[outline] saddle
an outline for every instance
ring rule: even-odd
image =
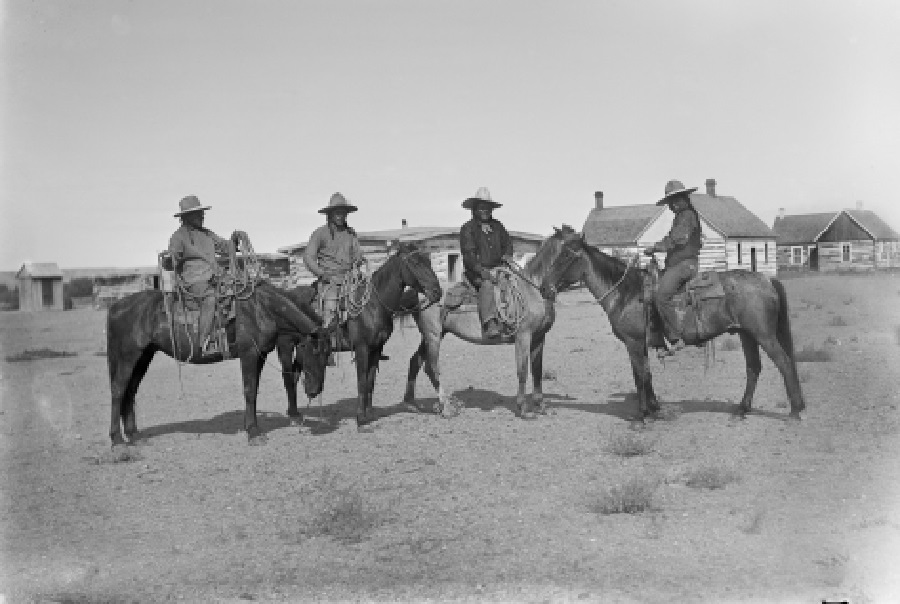
[[[685,344],[699,344],[722,332],[718,324],[723,316],[728,316],[725,312],[725,290],[718,271],[709,270],[700,273],[687,282],[681,290],[673,296],[672,303],[679,321],[678,329]],[[661,322],[655,302],[655,295],[658,287],[659,271],[653,262],[644,275],[643,303],[651,307],[651,311],[657,320]]]
[[[514,274],[505,267],[498,267],[490,270],[496,279],[493,290],[497,314],[494,318],[498,319],[503,333],[509,335],[514,334],[518,327],[518,320],[524,312],[524,305],[516,282],[513,278]],[[441,302],[443,315],[453,312],[478,312],[478,292],[475,288],[466,278],[444,290],[444,294]]]
[[[168,252],[159,253],[158,263],[160,274],[160,287],[164,295],[164,305],[173,333],[179,327],[185,331],[192,342],[198,342],[198,346],[202,345],[199,338],[200,301],[187,291],[175,272],[172,259]],[[210,338],[216,342],[224,360],[232,358],[231,350],[235,343],[229,340],[226,327],[236,319],[235,278],[227,271],[211,280],[211,285],[215,290],[215,301],[213,325]]]

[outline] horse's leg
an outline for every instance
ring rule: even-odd
[[[297,405],[297,385],[299,378],[299,365],[295,366],[294,357],[294,347],[292,343],[279,342],[277,346],[277,352],[281,367],[283,382],[288,400],[287,414],[293,427],[301,424],[302,418]]]
[[[125,353],[119,352],[118,347],[108,346],[108,363],[110,378],[111,400],[111,420],[109,433],[113,446],[125,443],[122,433],[121,423],[125,406],[125,402],[136,366],[140,361],[143,352],[139,350],[132,350]]]
[[[636,419],[642,422],[647,415],[659,410],[659,404],[652,387],[652,375],[650,371],[646,345],[642,339],[632,339],[626,343],[632,367],[633,376],[638,397],[638,415]]]
[[[756,339],[749,333],[741,330],[739,334],[745,358],[747,379],[744,393],[739,408],[738,413],[742,418],[751,411],[752,401],[762,368],[761,358],[759,352],[759,346]]]
[[[379,360],[382,355],[383,346],[376,346],[371,350],[367,375],[366,386],[366,406],[365,413],[368,421],[375,421],[376,416],[373,405],[373,400],[375,384]]]
[[[138,437],[138,430],[136,424],[135,399],[137,390],[149,367],[155,353],[155,349],[151,347],[144,350],[134,367],[122,402],[121,414],[124,426],[125,435],[130,442],[135,442]]]
[[[534,335],[532,339],[530,354],[531,358],[531,367],[533,387],[532,402],[536,413],[544,415],[548,412],[544,402],[542,389],[543,367],[543,354],[545,339],[545,334],[541,334],[540,336]]]
[[[521,418],[526,419],[533,416],[525,393],[528,374],[532,337],[531,333],[523,330],[517,334],[515,342],[515,351],[518,382],[518,389],[516,401],[518,411]]]
[[[758,338],[759,345],[765,350],[782,374],[791,408],[790,418],[800,420],[800,413],[805,407],[802,397],[802,393],[794,361],[785,351],[774,335],[768,335],[763,338]]]
[[[367,432],[371,431],[370,422],[366,414],[367,404],[370,395],[367,390],[368,386],[369,367],[371,360],[370,351],[368,345],[357,345],[355,348],[355,358],[357,373],[358,404],[356,418],[358,432]]]
[[[240,357],[245,401],[245,407],[244,428],[247,433],[249,444],[254,445],[266,444],[267,436],[260,433],[257,421],[256,412],[259,378],[265,357],[254,352],[248,352]]]

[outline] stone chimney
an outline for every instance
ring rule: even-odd
[[[599,210],[603,209],[603,191],[597,191],[594,193],[595,201],[595,208]]]
[[[778,218],[783,219],[785,218],[785,208],[781,207],[783,208],[779,208],[778,213]]]
[[[403,229],[406,229],[408,225],[407,220],[403,218],[401,224]]]
[[[861,211],[863,210],[863,202],[864,201],[860,200],[856,202],[856,210]]]
[[[716,197],[716,193],[715,189],[716,185],[716,180],[711,178],[705,180],[706,194],[711,197]]]

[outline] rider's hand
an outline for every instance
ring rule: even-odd
[[[505,264],[509,265],[514,263],[514,259],[512,255],[504,255],[501,259]]]
[[[481,276],[484,281],[496,282],[490,270],[485,268],[481,270]]]

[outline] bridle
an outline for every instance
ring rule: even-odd
[[[403,307],[395,309],[386,304],[378,293],[377,289],[372,285],[372,293],[379,304],[392,315],[412,313],[418,313],[428,308],[438,302],[438,300],[428,300],[424,303],[418,302],[416,306],[411,308]],[[418,251],[403,253],[399,251],[396,255],[410,273],[415,274],[415,272],[410,265],[408,256],[412,254],[422,254]],[[418,283],[418,276],[416,280]]]
[[[601,303],[614,291],[618,288],[620,284],[624,281],[632,267],[637,265],[639,261],[639,255],[635,254],[631,261],[627,265],[621,277],[603,295],[597,298],[597,302]],[[569,257],[565,260],[564,268],[559,273],[563,274],[568,270],[575,261],[583,257],[583,252],[577,252],[573,251],[564,245],[563,250],[555,262],[559,262],[563,254],[568,254]],[[550,286],[551,292],[558,292],[556,284]]]

